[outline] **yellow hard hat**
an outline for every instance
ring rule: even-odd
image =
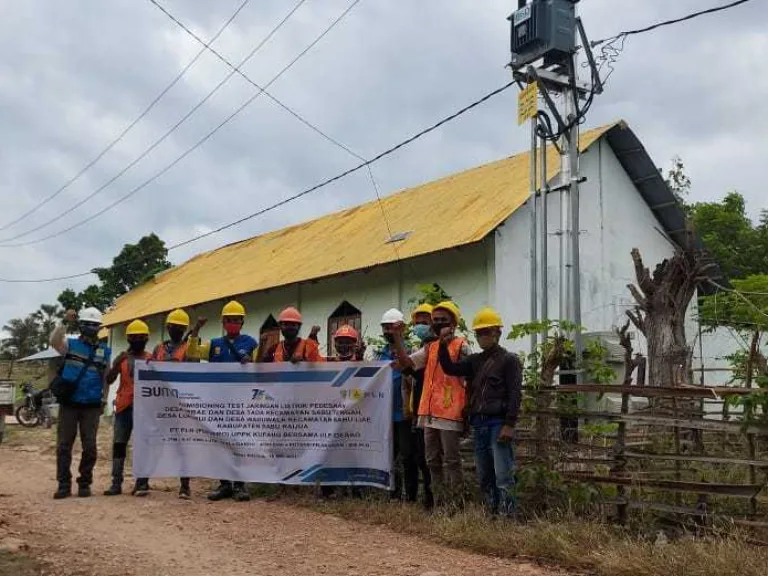
[[[223,307],[222,312],[222,317],[231,316],[240,316],[245,317],[246,313],[244,306],[238,302],[233,300],[229,302]]]
[[[166,319],[166,324],[180,325],[181,326],[188,327],[190,323],[190,319],[188,314],[182,309],[176,309],[169,313]]]
[[[478,330],[488,328],[498,327],[499,328],[503,326],[502,318],[497,311],[489,307],[485,307],[478,311],[473,320],[472,330]]]
[[[412,316],[411,314],[412,321],[417,314],[424,314],[431,315],[433,310],[433,306],[427,303],[422,303],[412,311]]]
[[[126,336],[139,335],[144,335],[149,336],[150,333],[148,325],[141,320],[137,319],[128,324],[126,331]]]
[[[458,324],[461,319],[461,313],[457,305],[451,301],[444,301],[433,307],[433,312],[439,309],[447,311],[454,317],[456,323]]]

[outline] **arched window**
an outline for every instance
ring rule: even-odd
[[[327,345],[328,355],[330,356],[334,353],[333,346],[333,335],[339,327],[346,324],[356,329],[360,333],[362,328],[361,311],[346,301],[343,301],[331,315],[328,319],[328,340]]]
[[[262,325],[259,332],[259,346],[257,356],[257,362],[261,361],[268,350],[279,342],[280,334],[279,324],[271,313]]]

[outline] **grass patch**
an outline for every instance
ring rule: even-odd
[[[293,504],[367,524],[385,526],[396,531],[429,539],[442,544],[500,557],[533,559],[539,562],[609,576],[765,576],[768,563],[768,549],[750,545],[744,537],[735,531],[724,537],[700,537],[686,536],[659,546],[651,538],[644,538],[604,523],[567,518],[535,520],[524,524],[489,518],[480,507],[471,505],[453,514],[438,512],[426,514],[419,507],[380,501],[375,499],[323,501],[307,497],[289,498]]]
[[[46,572],[47,566],[43,563],[22,553],[12,553],[0,550],[0,574],[4,575],[23,576],[38,576]]]

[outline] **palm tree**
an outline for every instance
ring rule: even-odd
[[[24,357],[37,352],[40,350],[40,326],[34,313],[24,318],[16,318],[9,321],[3,328],[10,336],[0,342],[0,350],[6,355],[10,354],[16,357]]]
[[[57,304],[43,304],[38,311],[33,314],[39,326],[38,348],[43,349],[48,348],[50,336],[56,325],[57,319],[60,315],[60,310]]]

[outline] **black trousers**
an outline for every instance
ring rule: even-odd
[[[416,455],[416,443],[412,430],[411,421],[393,422],[394,444],[394,485],[393,498],[402,498],[403,486],[405,490],[405,496],[407,500],[413,502],[417,500],[418,492],[418,469]]]
[[[72,480],[71,468],[72,450],[79,430],[82,449],[82,454],[79,469],[78,485],[84,487],[90,486],[93,480],[93,470],[97,460],[97,434],[102,410],[101,406],[62,405],[60,409],[57,430],[57,479],[60,487],[71,488]]]

